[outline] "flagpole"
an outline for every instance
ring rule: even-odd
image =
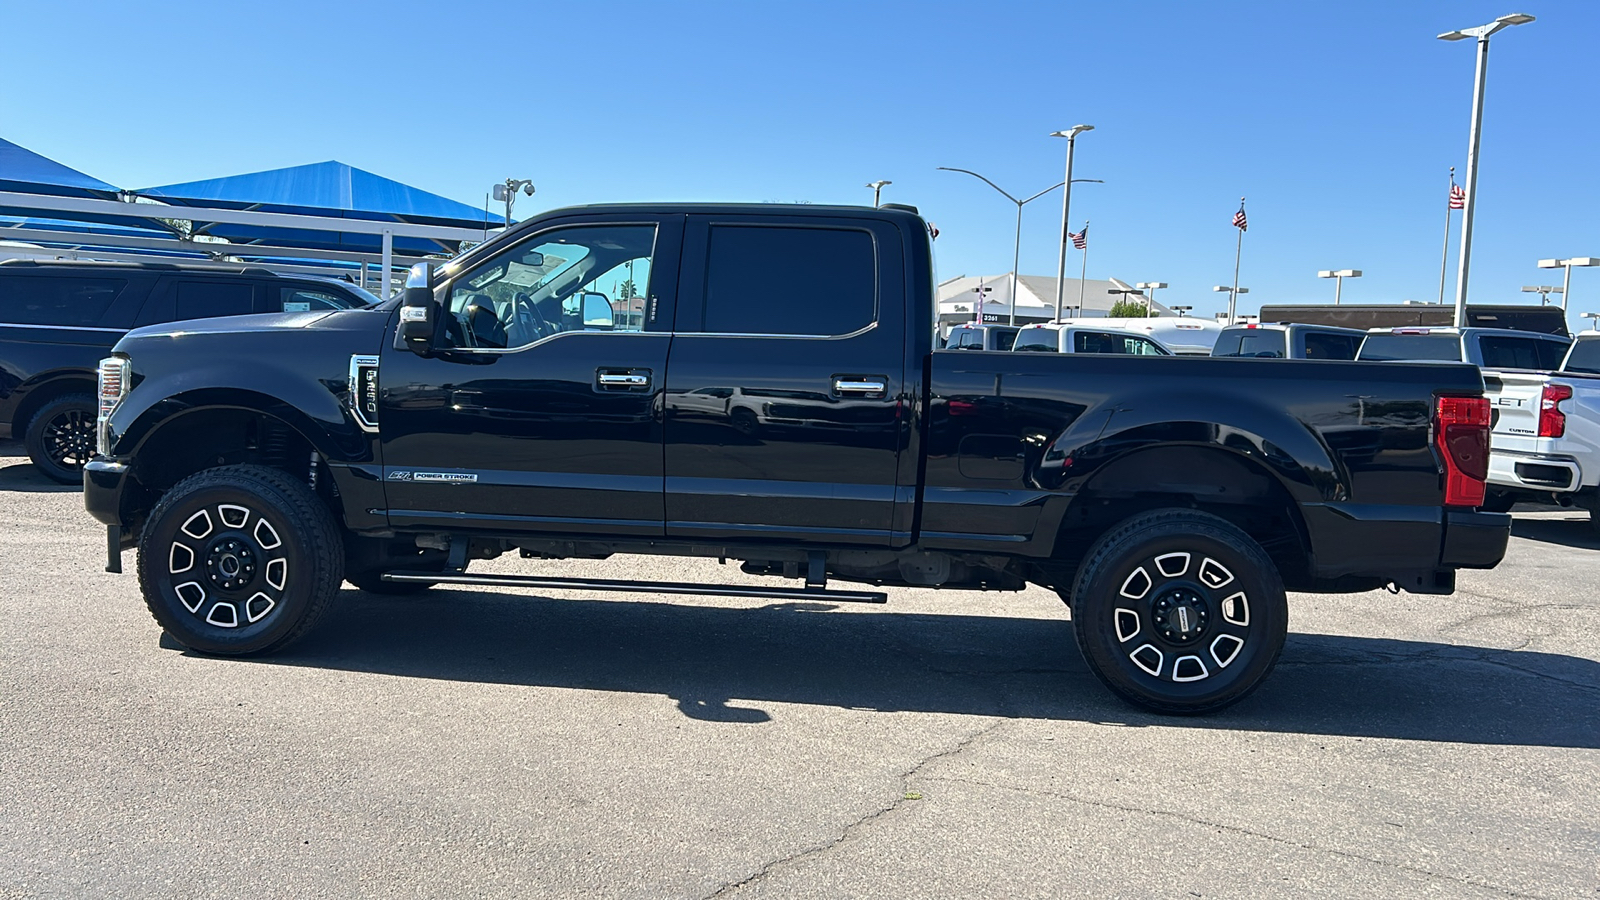
[[[1446,218],[1442,256],[1438,303],[1442,305],[1444,296],[1448,262],[1448,253],[1450,237],[1452,208],[1453,196],[1446,206]],[[1455,166],[1450,168],[1450,186],[1453,191],[1455,185],[1454,180]]]
[[[1086,233],[1089,220],[1086,220],[1083,232],[1085,236],[1085,243],[1083,251],[1082,266],[1080,277],[1080,295],[1077,310],[1079,318],[1083,315],[1083,306],[1087,259],[1087,242]]]
[[[1236,259],[1232,290],[1230,292],[1228,315],[1228,325],[1235,324],[1235,314],[1241,256],[1242,252],[1242,239],[1245,228],[1239,228],[1236,249]],[[1241,196],[1241,211],[1244,206],[1245,198]]]

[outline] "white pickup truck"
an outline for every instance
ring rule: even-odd
[[[1486,508],[1508,509],[1517,500],[1549,501],[1589,509],[1593,521],[1600,506],[1600,333],[1591,332],[1578,335],[1557,371],[1484,371],[1485,393],[1491,404],[1491,451]]]

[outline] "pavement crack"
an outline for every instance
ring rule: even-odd
[[[1009,785],[951,776],[933,776],[927,780],[954,782],[1012,792],[1044,796],[1080,805],[1113,811],[1139,814],[1178,821],[1314,852],[1362,862],[1456,884],[1495,891],[1510,897],[1532,900],[1545,900],[1544,896],[1514,891],[1488,882],[1455,876],[1419,867],[1285,838],[1243,827],[1205,819],[1171,810],[1119,804],[1043,788]]]
[[[848,823],[831,839],[802,848],[784,856],[770,860],[742,879],[724,884],[705,896],[701,900],[714,900],[763,879],[777,868],[824,854],[843,843],[860,827],[890,814],[911,800],[906,797],[908,782],[928,766],[960,754],[1004,724],[1005,719],[996,719],[963,738],[953,745],[923,758],[897,777],[898,786],[895,797],[888,803]]]

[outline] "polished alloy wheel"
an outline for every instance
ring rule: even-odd
[[[1250,640],[1250,599],[1228,567],[1215,559],[1196,552],[1178,551],[1148,558],[1135,567],[1122,582],[1113,612],[1115,635],[1129,661],[1151,678],[1178,683],[1199,682],[1221,672],[1238,659]]]
[[[278,528],[266,518],[243,504],[220,503],[198,509],[183,522],[169,545],[167,570],[172,592],[191,615],[214,627],[234,629],[259,623],[281,604],[289,577],[289,563]]]

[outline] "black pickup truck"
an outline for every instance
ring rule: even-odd
[[[1451,593],[1456,569],[1493,567],[1505,552],[1510,518],[1481,511],[1490,421],[1474,367],[935,350],[935,284],[927,224],[911,209],[766,205],[617,205],[570,208],[539,216],[435,270],[419,265],[402,297],[369,309],[239,317],[132,331],[101,366],[99,454],[85,469],[86,506],[107,528],[111,571],[137,545],[139,585],[157,622],[184,645],[209,654],[270,653],[308,632],[345,581],[380,594],[458,583],[883,602],[883,592],[829,589],[828,581],[1002,591],[1042,584],[1069,602],[1078,643],[1094,672],[1125,700],[1165,713],[1207,712],[1239,699],[1265,678],[1285,644],[1286,591],[1356,592],[1388,585],[1419,593]],[[658,554],[742,560],[743,571],[794,580],[771,587],[472,574],[470,563],[515,551],[538,559]]]

